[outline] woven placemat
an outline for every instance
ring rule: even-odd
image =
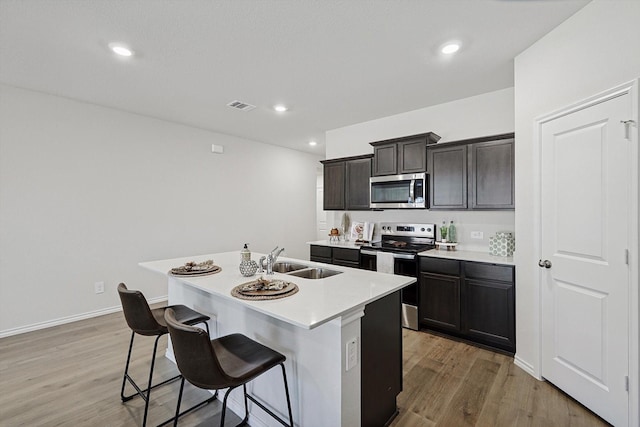
[[[219,273],[222,269],[218,266],[214,264],[212,260],[208,260],[200,263],[190,262],[185,263],[185,265],[173,268],[169,272],[170,275],[180,277],[193,277],[209,275]]]
[[[255,290],[245,291],[246,287],[262,282],[270,283],[270,281],[260,278],[242,284],[235,287],[231,290],[231,295],[237,298],[247,300],[272,300],[284,298],[296,294],[299,290],[298,286],[294,283],[290,282],[282,281],[285,285],[284,289],[274,290]]]

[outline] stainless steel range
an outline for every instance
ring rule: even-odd
[[[384,265],[380,265],[377,259],[388,260],[390,256],[378,255],[379,252],[391,254],[393,261],[393,273],[417,278],[418,264],[417,253],[435,248],[435,224],[385,223],[380,223],[382,241],[376,243],[366,244],[360,249],[360,268],[377,271],[385,271]],[[402,291],[402,305],[403,327],[418,330],[418,285],[416,283],[405,287]]]

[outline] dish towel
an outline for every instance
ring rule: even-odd
[[[377,272],[392,274],[394,274],[394,258],[392,253],[379,251],[376,253],[377,261]]]

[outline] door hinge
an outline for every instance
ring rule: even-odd
[[[625,390],[628,391],[629,391],[629,377],[627,376],[625,376]]]
[[[625,139],[630,140],[630,127],[631,125],[635,125],[636,122],[633,120],[622,120],[620,121],[625,127]]]
[[[627,249],[625,249],[625,261],[626,265],[629,265],[629,250]]]

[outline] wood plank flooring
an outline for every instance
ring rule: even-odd
[[[141,425],[144,402],[139,397],[122,404],[119,395],[130,332],[120,312],[51,328],[0,339],[0,426],[132,426]],[[514,365],[510,357],[430,334],[404,330],[404,390],[397,399],[401,414],[392,422],[392,427],[433,426],[603,426],[607,424],[548,383],[539,382]],[[179,385],[177,381],[152,391],[148,425],[156,425],[173,416]],[[136,336],[131,371],[140,384],[145,384],[154,338]],[[180,426],[197,426],[218,425],[220,405],[215,402],[180,419]],[[157,358],[154,383],[177,373],[175,366],[165,358],[161,350]],[[209,393],[186,384],[183,408],[208,398]],[[230,415],[224,425],[236,425],[240,419]],[[163,336],[158,347],[164,350],[167,342]]]

